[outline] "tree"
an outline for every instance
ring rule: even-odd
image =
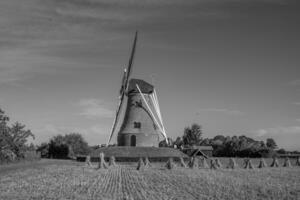
[[[9,134],[8,135],[8,131],[7,122],[9,121],[9,117],[5,115],[5,113],[0,107],[0,151],[7,149],[9,149],[9,145],[7,141],[8,140],[7,138]]]
[[[48,156],[50,157],[57,158],[73,158],[74,156],[79,154],[84,155],[88,154],[90,150],[88,146],[88,144],[84,139],[81,134],[77,133],[71,133],[63,136],[61,135],[54,136],[50,141],[48,147]],[[46,151],[47,149],[47,145],[42,145],[44,146],[40,149],[44,151],[42,154],[47,155]]]
[[[39,152],[40,152],[42,158],[48,158],[49,156],[49,144],[45,142],[43,143],[42,143],[38,146],[36,150]]]
[[[200,145],[203,146],[210,146],[211,144],[211,143],[210,139],[206,138],[202,140]]]
[[[190,127],[186,127],[184,130],[183,141],[184,145],[200,145],[200,144],[202,137],[202,133],[201,126],[195,123]]]
[[[48,154],[50,158],[55,158],[64,159],[69,158],[73,155],[70,155],[69,148],[66,144],[55,141],[55,139],[51,139],[49,145],[49,152]]]
[[[286,150],[282,148],[278,150],[277,153],[282,154],[286,154]]]
[[[10,126],[8,126],[9,117],[5,115],[5,113],[1,108],[0,111],[0,154],[5,154],[0,156],[3,157],[11,157],[13,156],[5,156],[8,155],[14,155],[13,157],[24,157],[24,153],[27,149],[28,146],[26,144],[28,140],[29,137],[32,137],[34,140],[34,136],[30,130],[26,130],[24,125],[18,122],[15,123]]]
[[[81,134],[77,133],[69,133],[71,134],[66,134],[64,137],[65,143],[73,149],[71,150],[75,153],[73,154],[84,154],[89,153],[89,149],[88,144],[82,136]]]
[[[175,144],[177,148],[181,148],[179,147],[183,146],[183,141],[181,137],[177,137],[174,143],[174,146]]]
[[[219,140],[223,142],[224,140],[225,142],[225,136],[221,135],[218,135],[214,137],[213,140]]]
[[[266,142],[266,146],[271,149],[276,149],[277,147],[277,145],[274,139],[272,138],[267,138]]]
[[[26,130],[25,127],[25,126],[18,122],[16,122],[10,127],[9,128],[8,143],[10,144],[10,148],[15,152],[17,156],[23,156],[22,153],[26,148],[26,143],[28,138],[31,137],[34,139],[34,136],[30,130]]]

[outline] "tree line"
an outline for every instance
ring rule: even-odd
[[[58,135],[54,136],[47,142],[41,144],[36,147],[32,144],[27,144],[29,138],[34,138],[34,134],[18,121],[9,125],[9,118],[0,107],[0,162],[4,160],[10,161],[24,159],[26,152],[36,150],[41,153],[41,157],[54,158],[74,158],[77,154],[86,155],[92,150],[80,133],[71,133],[63,135]],[[195,123],[190,126],[184,128],[183,135],[174,139],[168,138],[168,143],[164,140],[159,143],[159,147],[170,147],[182,149],[197,146],[213,146],[213,156],[236,157],[269,157],[273,156],[277,153],[287,153],[283,148],[276,151],[277,145],[274,139],[270,138],[266,139],[266,141],[258,141],[245,135],[237,136],[230,136],[218,135],[212,138],[203,138],[203,134],[201,126]]]
[[[182,149],[187,147],[198,146],[213,146],[213,156],[224,157],[271,157],[276,155],[277,144],[273,138],[269,138],[264,141],[258,141],[252,138],[248,137],[244,135],[238,136],[231,136],[218,135],[213,138],[203,138],[203,134],[201,126],[195,123],[185,128],[181,137],[178,137],[174,140],[168,137],[168,143],[164,140],[159,143],[159,146],[164,147],[172,147]],[[281,152],[285,150],[280,149]]]

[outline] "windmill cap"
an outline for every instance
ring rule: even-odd
[[[137,87],[135,86],[138,85],[142,93],[147,94],[153,93],[154,87],[154,86],[150,84],[143,80],[139,79],[130,79],[128,89],[128,94],[135,93],[139,93],[139,91]]]

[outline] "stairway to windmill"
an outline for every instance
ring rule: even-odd
[[[158,147],[160,136],[167,141],[167,136],[163,121],[156,91],[154,86],[143,80],[134,78],[130,78],[132,71],[133,62],[136,48],[138,34],[136,32],[128,65],[124,72],[119,97],[120,100],[116,111],[116,115],[113,123],[112,128],[107,145],[109,147],[104,147],[94,150],[91,154],[91,160],[96,161],[102,151],[106,157],[114,156],[117,161],[135,161],[141,157],[147,157],[151,160],[161,161],[166,160],[171,157],[175,158],[183,157],[187,157],[187,155],[176,149],[168,148],[162,148]],[[109,146],[114,134],[117,134],[117,146]],[[118,126],[120,130],[116,130]]]

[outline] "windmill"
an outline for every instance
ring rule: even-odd
[[[154,86],[141,79],[130,79],[137,41],[138,34],[136,31],[128,66],[124,70],[120,92],[119,97],[119,102],[108,142],[108,145],[116,131],[118,125],[120,124],[120,129],[118,132],[117,140],[118,146],[152,146],[157,147],[159,142],[159,135],[162,135],[167,143],[167,138],[158,101],[157,94]],[[124,117],[121,122],[121,111],[126,100],[127,100]]]

